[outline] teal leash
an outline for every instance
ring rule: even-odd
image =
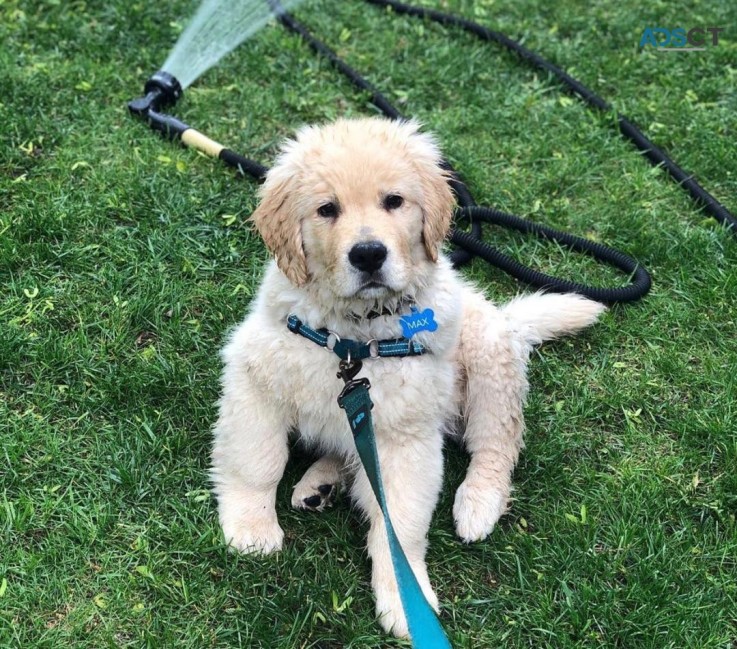
[[[358,453],[383,514],[394,571],[402,604],[407,621],[413,646],[417,649],[451,649],[451,646],[434,611],[425,598],[393,528],[386,502],[381,475],[371,413],[373,406],[369,393],[370,384],[367,378],[355,379],[362,366],[361,360],[352,361],[349,353],[348,358],[340,360],[338,376],[344,380],[345,385],[338,399],[339,406],[345,410]]]
[[[373,404],[369,395],[370,384],[368,378],[355,378],[362,368],[362,359],[380,357],[404,357],[420,355],[429,352],[423,345],[410,340],[413,331],[429,330],[434,331],[437,327],[432,310],[426,309],[421,312],[413,309],[411,314],[400,317],[403,329],[409,332],[408,337],[389,340],[362,342],[340,338],[326,329],[314,329],[306,325],[295,315],[290,315],[286,321],[289,330],[334,353],[340,358],[338,377],[343,379],[345,385],[338,398],[338,405],[345,410],[358,453],[382,512],[384,520],[395,577],[414,649],[452,649],[450,644],[434,611],[425,598],[398,539],[390,519],[382,482],[371,412]]]

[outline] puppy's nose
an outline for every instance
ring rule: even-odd
[[[349,250],[348,257],[351,265],[360,270],[368,273],[372,273],[380,269],[386,259],[388,252],[386,247],[379,241],[374,240],[356,244]]]

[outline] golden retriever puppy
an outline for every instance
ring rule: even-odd
[[[338,356],[288,328],[288,318],[293,315],[313,330],[327,330],[336,338],[367,342],[402,338],[401,318],[414,310],[432,309],[430,322],[411,337],[427,351],[421,355],[367,358],[360,376],[370,378],[375,433],[387,502],[398,537],[428,601],[437,609],[438,601],[431,587],[424,559],[427,534],[442,482],[444,435],[457,431],[472,456],[467,475],[456,495],[453,513],[458,534],[466,543],[486,538],[507,506],[512,472],[522,444],[526,365],[531,345],[591,325],[604,308],[577,295],[531,295],[498,308],[460,278],[440,250],[450,225],[454,201],[435,140],[415,123],[366,118],[301,129],[284,147],[261,189],[261,202],[252,219],[274,257],[245,321],[234,330],[223,352],[222,393],[212,455],[212,476],[225,540],[238,551],[268,553],[281,549],[284,536],[275,509],[276,491],[287,461],[289,434],[296,435],[323,454],[294,489],[293,506],[321,510],[342,478],[349,480],[351,497],[369,521],[368,552],[372,560],[372,582],[381,626],[401,637],[408,631],[395,582],[382,514],[358,459],[345,414],[335,402],[344,384],[337,376]]]

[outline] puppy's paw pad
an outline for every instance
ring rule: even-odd
[[[325,484],[318,486],[318,492],[324,497],[329,497],[333,493],[335,489],[335,485],[329,484]]]
[[[281,550],[283,542],[284,533],[278,522],[274,521],[251,521],[247,523],[241,522],[236,524],[222,523],[224,538],[231,549],[247,554],[269,554]]]
[[[465,481],[456,492],[453,512],[457,535],[466,543],[478,542],[484,539],[490,534],[499,518],[508,510],[508,494],[492,487],[482,487],[474,486]]]
[[[333,505],[339,489],[337,484],[322,484],[315,487],[306,486],[300,482],[295,488],[292,496],[291,503],[293,508],[310,511],[321,512],[325,509]]]

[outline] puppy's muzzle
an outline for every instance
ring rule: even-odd
[[[374,240],[355,244],[350,250],[348,254],[348,259],[352,266],[361,271],[371,274],[379,270],[382,266],[387,257],[388,253],[386,246],[379,241]]]

